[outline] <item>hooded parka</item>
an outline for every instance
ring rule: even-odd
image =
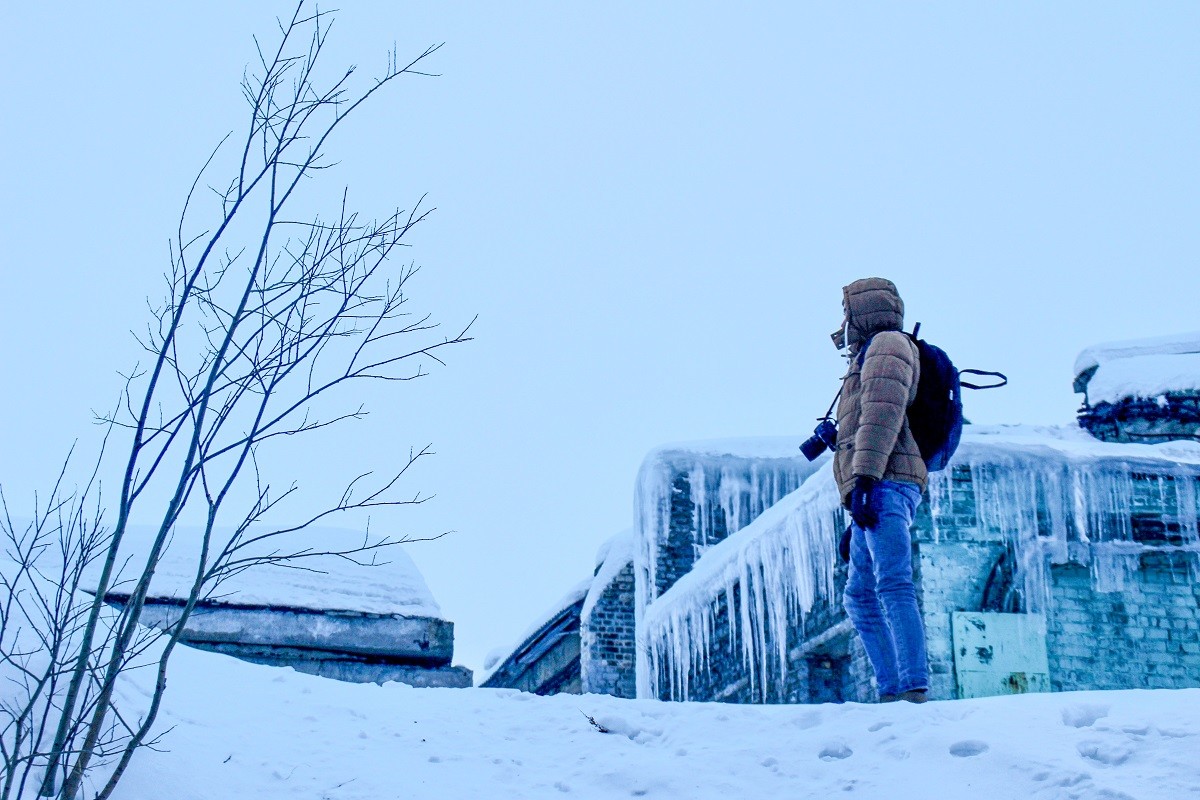
[[[927,481],[927,469],[907,421],[907,408],[915,398],[920,375],[919,351],[911,338],[903,332],[904,305],[893,282],[882,278],[865,278],[843,288],[845,344],[850,348],[850,364],[837,410],[838,431],[834,470],[843,504],[848,508],[856,476],[866,476],[881,480],[903,481],[915,484],[923,491]],[[868,341],[869,346],[860,366],[859,351]]]

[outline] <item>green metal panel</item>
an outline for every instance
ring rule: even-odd
[[[964,698],[1049,691],[1049,673],[1046,643],[1046,624],[1044,615],[982,612],[952,612],[952,629],[957,697]]]

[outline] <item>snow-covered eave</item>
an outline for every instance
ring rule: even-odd
[[[1074,367],[1074,374],[1077,379],[1085,373],[1111,361],[1140,356],[1196,353],[1200,353],[1200,331],[1189,332],[1142,339],[1108,342],[1093,345],[1084,349],[1077,358]]]
[[[544,636],[547,631],[553,629],[566,619],[573,616],[578,619],[587,593],[593,582],[593,578],[588,578],[573,587],[565,594],[546,612],[538,617],[538,621],[525,631],[514,646],[492,664],[479,673],[476,680],[476,686],[485,686],[490,679],[507,669],[511,668],[535,647]]]

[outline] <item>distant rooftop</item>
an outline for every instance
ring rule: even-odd
[[[1085,348],[1078,356],[1074,365],[1075,391],[1082,393],[1087,391],[1091,403],[1102,401],[1092,397],[1093,378],[1102,367],[1106,374],[1111,366],[1127,379],[1134,376],[1152,377],[1156,369],[1179,370],[1168,356],[1200,355],[1200,331],[1132,340],[1102,343]],[[1189,365],[1195,363],[1195,359],[1188,361]],[[1114,379],[1109,385],[1117,383]],[[1197,380],[1193,375],[1192,382]]]
[[[1100,344],[1084,349],[1075,362],[1074,391],[1084,394],[1084,402],[1079,414],[1079,424],[1100,440],[1118,442],[1143,442],[1200,439],[1200,331],[1143,339]]]

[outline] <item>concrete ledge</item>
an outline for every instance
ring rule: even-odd
[[[282,647],[381,657],[424,666],[449,666],[453,656],[453,623],[442,619],[347,612],[332,612],[209,603],[195,607],[180,639],[189,644],[226,644],[242,646]],[[178,600],[149,599],[144,605],[140,623],[164,630],[177,624],[182,605]],[[128,596],[109,594],[105,600],[119,607],[128,601]]]
[[[351,656],[344,654],[285,647],[261,647],[189,642],[189,646],[238,658],[248,662],[277,667],[290,667],[299,672],[347,682],[380,684],[393,681],[421,688],[467,688],[473,685],[473,671],[461,666],[430,666]]]

